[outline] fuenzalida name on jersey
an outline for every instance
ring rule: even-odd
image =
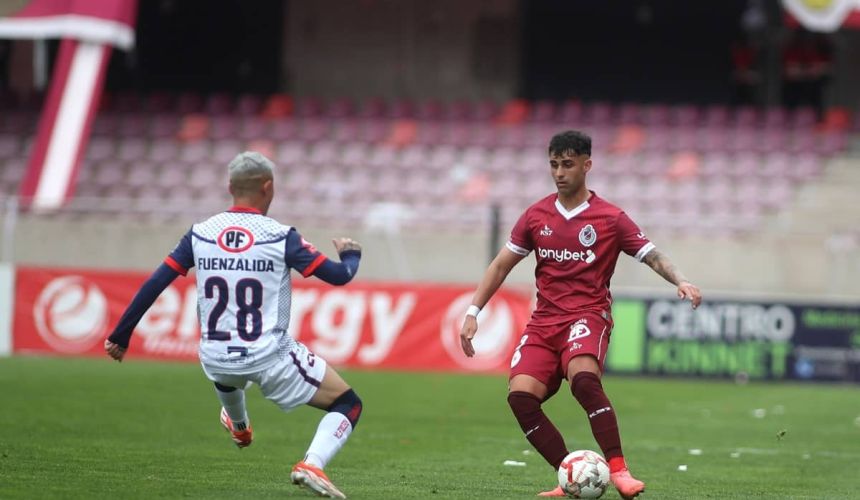
[[[197,259],[197,269],[202,270],[242,271],[263,272],[275,272],[274,261],[269,259],[249,259],[221,257],[201,257]]]

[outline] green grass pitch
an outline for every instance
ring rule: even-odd
[[[256,440],[249,449],[237,450],[219,424],[217,399],[197,364],[130,361],[120,364],[95,359],[0,358],[0,498],[207,498],[311,498],[310,494],[289,484],[289,467],[301,458],[322,413],[306,407],[285,415],[252,388],[248,400]],[[857,387],[755,383],[739,385],[729,382],[620,377],[606,377],[605,386],[619,415],[626,455],[634,473],[649,484],[643,499],[752,498],[787,499],[860,498],[860,391]],[[506,405],[506,377],[343,371],[364,401],[365,410],[356,432],[327,469],[335,482],[353,499],[526,499],[554,485],[555,475],[524,439]],[[547,411],[565,436],[570,449],[597,449],[582,411],[564,388],[547,406]],[[526,462],[524,467],[503,466],[505,459]],[[611,488],[603,498],[620,498]]]

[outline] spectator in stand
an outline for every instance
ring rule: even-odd
[[[824,103],[823,98],[825,88],[830,79],[832,68],[832,49],[828,39],[821,35],[815,35],[806,31],[802,31],[793,35],[783,52],[783,101],[785,105],[791,108],[802,106],[813,106],[820,118],[823,114]]]
[[[748,36],[743,35],[731,45],[732,80],[733,86],[732,104],[737,106],[752,105],[757,102],[758,88],[761,81],[761,75],[759,67],[759,49],[751,43]]]

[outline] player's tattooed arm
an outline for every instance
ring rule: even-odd
[[[677,268],[665,254],[656,249],[653,249],[647,253],[643,260],[645,263],[666,280],[674,285],[678,286],[681,282],[688,281],[681,271]]]
[[[655,249],[653,249],[644,257],[643,261],[656,272],[665,279],[677,287],[677,293],[680,299],[689,299],[694,309],[701,303],[702,297],[701,293],[698,287],[692,284],[676,266],[671,261],[666,255]]]

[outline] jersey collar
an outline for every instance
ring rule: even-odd
[[[560,202],[557,197],[555,203],[555,208],[566,220],[570,220],[588,208],[590,205],[588,200],[568,211]]]
[[[253,207],[235,205],[231,207],[226,211],[230,212],[249,213],[258,214],[262,214],[261,211]]]

